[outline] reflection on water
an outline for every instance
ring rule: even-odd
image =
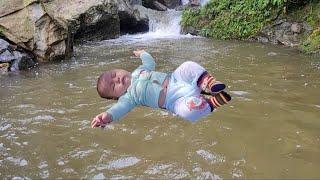
[[[72,178],[115,179],[138,178],[189,178],[210,179],[235,178],[319,178],[320,154],[320,103],[319,99],[320,75],[320,60],[315,57],[302,56],[293,50],[269,45],[235,42],[215,41],[201,38],[165,39],[156,39],[143,41],[123,36],[122,39],[85,44],[75,48],[75,58],[58,63],[49,63],[31,71],[18,74],[2,74],[0,92],[1,113],[0,130],[0,178]],[[96,80],[101,72],[115,68],[134,70],[140,63],[139,59],[133,57],[131,51],[138,48],[148,50],[157,60],[157,70],[167,72],[173,71],[182,62],[192,60],[201,64],[216,76],[216,78],[228,84],[228,89],[233,96],[232,102],[198,123],[187,122],[162,110],[156,110],[145,107],[136,108],[121,121],[110,125],[103,129],[90,129],[90,121],[93,116],[111,106],[114,101],[99,99],[95,88]]]

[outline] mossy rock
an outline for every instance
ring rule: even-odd
[[[319,28],[315,30],[314,30],[312,34],[308,37],[306,41],[304,41],[300,47],[300,48],[302,51],[303,52],[311,54],[320,54],[320,28]]]

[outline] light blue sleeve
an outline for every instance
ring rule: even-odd
[[[139,66],[138,69],[145,69],[151,71],[155,70],[155,66],[156,64],[153,58],[149,53],[145,52],[144,52],[140,54],[140,58],[142,61],[142,65]]]
[[[117,103],[112,106],[112,107],[105,112],[109,113],[112,117],[113,122],[114,121],[118,121],[119,120],[125,115],[133,109],[136,105],[129,97],[127,94],[125,95],[120,97]]]

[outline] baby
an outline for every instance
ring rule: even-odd
[[[154,71],[156,63],[151,55],[143,50],[132,51],[135,56],[141,58],[143,64],[131,73],[122,69],[116,69],[104,72],[98,79],[97,84],[97,90],[99,95],[103,98],[119,100],[118,102],[105,112],[99,114],[92,120],[91,127],[103,127],[110,122],[119,120],[131,110],[138,105],[148,106],[154,108],[161,108],[166,109],[175,114],[187,120],[194,122],[207,115],[217,108],[231,100],[231,96],[224,91],[226,85],[214,79],[205,69],[195,62],[189,61],[183,63],[171,74]]]

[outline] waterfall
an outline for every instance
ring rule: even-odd
[[[170,10],[166,11],[158,11],[150,9],[144,7],[139,5],[134,5],[134,9],[138,10],[142,18],[143,17],[147,17],[149,20],[149,32],[137,34],[129,34],[120,36],[118,39],[111,40],[107,40],[107,42],[119,43],[123,43],[127,44],[130,43],[134,43],[138,41],[146,41],[156,39],[161,39],[165,38],[172,39],[186,38],[195,37],[189,34],[185,35],[180,34],[181,27],[180,24],[182,13],[181,11]]]
[[[160,11],[148,10],[149,24],[149,32],[147,33],[151,34],[156,37],[176,36],[180,36],[181,25],[180,27],[181,16],[182,12],[180,11],[171,10],[165,11]]]

